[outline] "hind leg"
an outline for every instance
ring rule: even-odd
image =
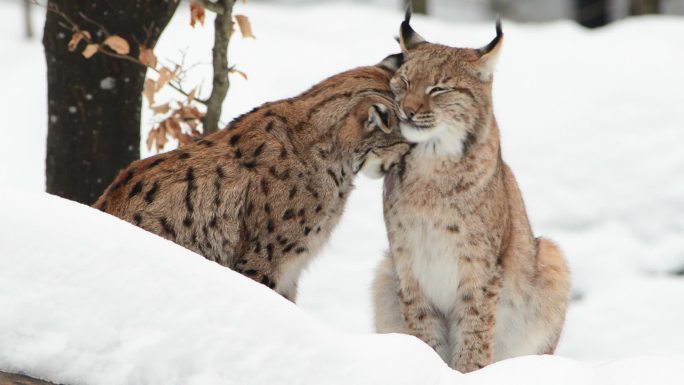
[[[536,285],[542,317],[543,317],[549,334],[546,346],[537,353],[539,354],[553,354],[559,341],[565,319],[570,289],[570,276],[568,266],[560,249],[552,242],[542,238],[537,238],[537,278]]]
[[[393,262],[388,254],[376,269],[375,276],[372,286],[372,295],[374,314],[374,322],[375,328],[378,333],[401,333],[408,334],[409,332],[405,327],[400,307],[399,297],[397,293],[399,289],[399,279]]]
[[[544,354],[553,354],[558,343],[563,326],[569,293],[569,272],[562,253],[552,242],[542,239],[537,239],[537,254],[529,259],[529,263],[535,263],[534,275],[517,281],[511,280],[504,284],[497,310],[494,351],[494,361],[525,355]]]

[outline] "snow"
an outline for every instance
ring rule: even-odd
[[[412,337],[396,335],[373,335],[369,289],[373,271],[387,245],[382,216],[380,182],[359,178],[341,223],[326,248],[302,279],[297,307],[265,288],[175,245],[87,207],[43,194],[47,112],[44,56],[38,39],[28,43],[21,38],[20,3],[0,3],[0,14],[17,16],[0,25],[2,53],[13,59],[0,61],[0,105],[6,122],[0,164],[0,369],[70,384],[264,384],[279,383],[320,384],[377,383],[530,384],[679,384],[684,363],[684,276],[684,205],[683,98],[684,18],[674,17],[644,17],[626,20],[595,31],[584,30],[565,20],[546,24],[520,24],[504,21],[505,42],[495,79],[495,109],[503,137],[503,154],[519,180],[535,232],[556,240],[566,253],[573,273],[573,297],[557,356],[524,357],[503,361],[466,376],[450,371],[428,347]],[[230,50],[232,62],[249,75],[249,81],[234,75],[222,118],[225,122],[263,102],[293,95],[337,71],[376,62],[398,49],[394,40],[401,12],[359,3],[291,6],[250,2],[236,6],[238,13],[249,15],[257,39],[233,39]],[[187,9],[180,10],[156,47],[159,59],[178,61],[183,49],[188,63],[201,62],[187,84],[210,76],[211,15],[205,28],[189,28]],[[427,39],[452,45],[482,46],[493,37],[493,23],[455,23],[415,16],[413,27]],[[144,133],[151,128],[152,116],[144,107]]]

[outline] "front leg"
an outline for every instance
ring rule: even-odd
[[[450,349],[448,343],[446,321],[444,315],[439,312],[430,304],[408,265],[409,258],[403,259],[403,264],[401,258],[396,258],[395,261],[400,284],[397,293],[401,313],[407,333],[417,337],[433,348],[444,361],[448,363],[450,358]]]
[[[450,366],[460,372],[464,373],[474,371],[492,363],[493,355],[493,343],[496,315],[496,307],[501,286],[500,267],[489,257],[462,257],[459,262],[462,279],[458,287],[457,305],[450,318],[452,323],[449,340],[455,343],[455,348],[451,357]]]

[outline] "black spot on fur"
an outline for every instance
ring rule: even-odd
[[[450,225],[446,228],[449,232],[458,233],[460,230],[458,225],[452,224],[454,225]]]
[[[298,189],[296,185],[289,190],[289,198],[290,200],[294,198],[296,195],[298,191]]]
[[[255,157],[259,156],[263,151],[264,148],[266,144],[264,143],[262,143],[254,150],[253,155]]]
[[[193,221],[191,217],[187,215],[183,221],[183,225],[186,227],[190,227],[192,225]]]
[[[312,229],[309,227],[304,227],[304,234],[305,236],[309,234],[310,233]]]
[[[273,233],[274,229],[274,225],[273,221],[269,219],[267,223],[267,230],[269,233]]]
[[[159,220],[163,230],[168,234],[174,239],[176,238],[176,232],[172,225],[168,222],[166,218],[163,217],[159,219]]]
[[[155,167],[161,163],[166,159],[162,158],[157,158],[148,165],[147,168],[150,169]]]
[[[239,148],[235,151],[235,155],[234,156],[236,159],[240,159],[242,156],[241,150]]]
[[[178,159],[183,160],[190,158],[190,154],[185,152],[183,152],[179,154]]]
[[[143,184],[142,181],[138,181],[132,188],[128,196],[128,198],[132,198],[134,196],[138,194],[142,191]]]
[[[154,198],[159,186],[159,182],[155,181],[152,187],[148,191],[145,196],[145,199],[148,204],[152,203],[154,200]]]
[[[217,222],[218,220],[215,214],[210,221],[209,224],[209,226],[212,228],[216,228],[217,226]]]
[[[275,285],[273,283],[268,276],[264,275],[262,277],[260,282],[265,285],[272,289],[273,289]]]
[[[304,217],[305,215],[305,208],[301,208],[298,212],[298,216],[300,217]]]
[[[294,243],[290,243],[283,248],[283,252],[286,253],[292,250],[292,249],[295,245]]]
[[[274,125],[272,121],[270,123],[269,121],[265,128],[266,132],[270,132],[274,129],[273,128]]]
[[[216,173],[219,179],[220,178],[224,178],[225,176],[224,172],[221,166],[219,165],[217,165],[216,168]]]
[[[267,258],[270,262],[272,260],[274,255],[273,256],[274,249],[273,244],[269,243],[268,243],[266,247],[267,254]]]
[[[244,274],[249,276],[253,276],[257,274],[258,272],[257,270],[253,269],[248,269],[244,271]]]
[[[262,178],[260,181],[260,185],[262,193],[266,195],[268,195],[270,190],[269,191],[269,186],[267,181],[266,180]]]
[[[240,139],[240,134],[235,134],[229,139],[229,143],[231,146],[235,146]]]
[[[307,248],[303,247],[299,247],[294,250],[295,252],[295,253],[299,254],[303,253],[307,251]]]
[[[286,159],[286,158],[288,154],[287,150],[283,147],[281,150],[280,155],[280,159]]]
[[[293,209],[286,209],[282,216],[283,221],[284,220],[289,220],[293,218],[294,218],[295,214]]]
[[[141,221],[142,221],[142,217],[140,213],[135,213],[133,217],[134,221],[134,222],[136,225],[140,225]]]
[[[326,169],[327,173],[333,180],[336,186],[338,187],[340,186],[340,182],[338,181],[337,176],[331,169]]]
[[[321,211],[322,210],[322,206],[320,204],[316,206],[315,211],[317,213]]]
[[[244,162],[243,161],[242,166],[248,169],[254,169],[256,166],[256,161],[252,160],[250,161]]]
[[[194,206],[193,206],[191,193],[195,188],[195,180],[194,171],[192,167],[187,169],[186,175],[187,189],[186,187],[185,203],[187,211],[191,214],[194,210]]]
[[[254,206],[253,202],[249,201],[247,205],[245,210],[245,214],[246,216],[250,216],[252,214],[254,207]]]
[[[264,211],[268,214],[270,214],[272,210],[271,205],[269,203],[265,203],[264,206]]]
[[[197,142],[200,144],[204,145],[208,147],[212,147],[215,143],[212,141],[204,139],[201,139]]]

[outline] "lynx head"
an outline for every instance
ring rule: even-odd
[[[375,66],[361,70],[372,71],[373,76],[360,75],[364,82],[368,82],[370,88],[365,92],[362,100],[358,103],[356,111],[356,119],[343,127],[344,137],[342,142],[353,143],[354,153],[353,170],[356,172],[360,171],[365,175],[372,178],[381,178],[409,149],[409,145],[400,133],[398,120],[393,100],[393,96],[389,86],[389,81],[402,62],[402,53],[389,56]]]
[[[399,42],[404,55],[404,63],[393,77],[390,83],[395,99],[402,134],[411,142],[427,144],[423,147],[448,155],[462,155],[469,145],[483,135],[493,118],[491,95],[492,75],[498,53],[502,44],[503,38],[500,21],[496,25],[496,37],[486,46],[478,49],[456,48],[428,42],[410,27],[410,9],[401,25]]]

